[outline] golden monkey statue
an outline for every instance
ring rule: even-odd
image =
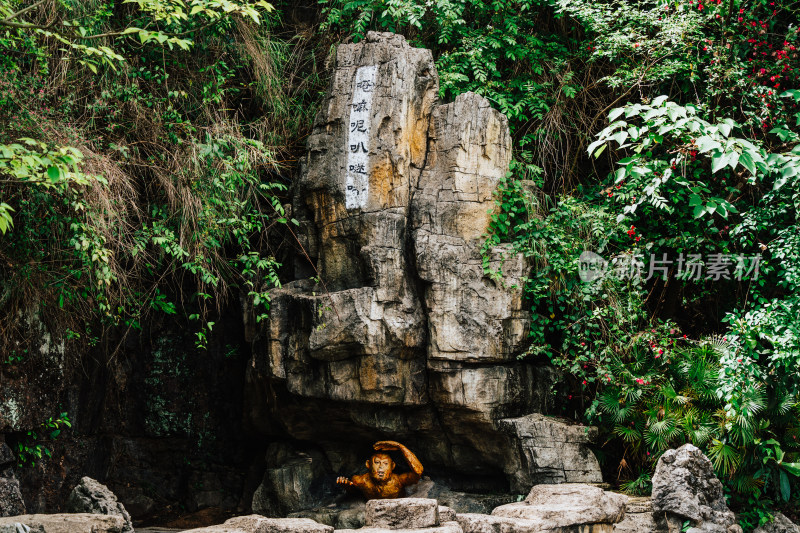
[[[358,490],[368,499],[384,499],[401,497],[405,495],[405,487],[417,483],[420,479],[423,468],[416,456],[405,446],[395,441],[378,441],[372,447],[377,451],[387,451],[400,450],[413,472],[398,474],[393,473],[395,464],[387,453],[375,453],[370,459],[366,461],[367,473],[354,476],[350,479],[343,477],[337,478],[337,484],[343,485],[349,490]]]

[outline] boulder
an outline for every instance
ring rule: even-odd
[[[772,521],[760,526],[753,531],[753,533],[800,533],[800,528],[784,515],[781,513],[776,513],[774,516]]]
[[[67,504],[67,510],[72,513],[88,513],[115,516],[121,517],[124,523],[123,533],[133,532],[133,528],[131,518],[123,505],[118,501],[116,496],[104,485],[89,477],[83,477],[80,482],[71,492]]]
[[[365,515],[367,528],[379,528],[395,530],[406,529],[421,529],[439,526],[438,503],[435,499],[409,498],[399,498],[397,499],[374,499],[367,502]]]
[[[541,530],[575,527],[593,524],[608,525],[608,528],[599,528],[598,531],[605,530],[611,531],[614,524],[621,521],[624,517],[627,500],[626,496],[605,491],[601,488],[583,484],[561,484],[557,485],[535,485],[524,501],[501,506],[492,511],[492,516],[526,520],[537,524]]]
[[[457,515],[457,521],[461,527],[464,533],[538,533],[542,530],[538,521],[514,518],[510,518],[476,513],[464,513]]]
[[[327,473],[325,458],[320,451],[310,449],[303,451],[295,450],[283,443],[271,443],[267,450],[265,458],[267,466],[261,482],[253,495],[251,507],[254,513],[272,517],[283,517],[296,512],[314,507],[320,503],[326,488],[329,488],[331,476]]]
[[[696,447],[690,444],[686,444],[677,449],[669,450],[662,455],[657,464],[652,480],[652,497],[653,509],[659,526],[669,530],[687,520],[692,523],[688,533],[712,532],[717,533],[733,533],[738,527],[735,516],[728,508],[725,501],[722,484],[715,475],[711,461]]]
[[[258,515],[248,515],[229,519],[223,524],[189,530],[184,533],[310,533],[333,533],[333,527],[317,523],[310,519],[296,518],[286,518],[278,519],[265,517]]]
[[[42,514],[26,515],[0,518],[0,528],[10,525],[14,526],[18,523],[25,524],[31,528],[31,533],[38,530],[47,533],[124,533],[126,525],[124,519],[118,515],[107,515],[87,513],[71,513],[69,514]]]
[[[309,519],[301,518],[279,518],[281,519],[268,518],[256,515],[250,515],[231,518],[223,524],[228,527],[241,529],[250,533],[332,533],[334,529],[332,526],[321,524]]]
[[[19,481],[13,477],[0,477],[0,516],[3,517],[21,515],[25,514],[26,508],[21,494]]]
[[[24,501],[21,494],[19,482],[14,475],[13,468],[16,464],[16,457],[8,445],[4,442],[0,442],[0,517],[9,516],[22,515],[26,513],[26,509]]]
[[[598,461],[587,445],[597,437],[597,428],[583,426],[568,420],[539,414],[530,414],[526,416],[499,420],[497,425],[508,434],[515,437],[516,452],[512,457],[517,460],[509,461],[508,475],[516,481],[515,486],[529,486],[537,484],[576,483],[602,483],[602,475]]]

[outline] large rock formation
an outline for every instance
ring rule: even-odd
[[[384,437],[403,439],[426,463],[454,469],[468,476],[506,477],[510,487],[521,492],[537,482],[601,481],[599,469],[583,438],[562,438],[571,457],[558,463],[535,453],[538,435],[565,435],[559,423],[543,417],[536,421],[538,432],[521,434],[514,422],[497,422],[546,410],[553,375],[551,369],[518,360],[526,347],[529,316],[522,301],[521,286],[531,264],[502,246],[488,252],[486,266],[480,251],[494,206],[493,194],[508,169],[512,145],[506,118],[476,94],[466,93],[447,105],[438,104],[438,78],[430,51],[412,48],[399,35],[370,32],[362,43],[339,45],[329,93],[315,122],[293,204],[293,216],[301,222],[298,238],[308,256],[296,264],[298,280],[273,293],[269,325],[260,351],[255,351],[248,378],[250,425],[268,435],[277,431],[264,420],[274,420],[294,439],[318,442],[334,470],[352,469],[363,462],[369,443]],[[485,275],[484,267],[504,270],[503,282]]]
[[[653,478],[652,500],[654,515],[659,527],[667,531],[680,531],[684,521],[690,521],[692,526],[687,533],[730,533],[741,532],[741,528],[737,525],[735,516],[726,505],[722,484],[715,475],[711,461],[696,447],[691,444],[686,444],[677,449],[667,450],[658,461]]]

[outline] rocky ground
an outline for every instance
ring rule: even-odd
[[[221,524],[198,528],[143,528],[138,532],[167,533],[182,531],[197,533],[631,533],[672,533],[682,531],[689,533],[742,533],[736,517],[726,506],[720,483],[714,474],[710,461],[694,446],[688,444],[676,450],[669,450],[659,460],[654,478],[652,498],[632,498],[587,484],[536,484],[524,500],[495,506],[490,512],[458,512],[435,498],[410,497],[397,499],[371,500],[347,506],[332,505],[326,509],[307,510],[307,517],[271,518],[256,514],[234,517]],[[22,515],[0,518],[0,533],[133,533],[130,518],[124,508],[106,487],[89,478],[84,478],[71,494],[69,505],[74,514]],[[800,529],[782,515],[777,515],[775,521],[758,529],[755,533],[800,533]]]

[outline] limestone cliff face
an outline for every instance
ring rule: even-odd
[[[510,165],[511,143],[507,119],[480,96],[468,92],[446,106],[438,103],[438,78],[430,51],[410,47],[400,35],[370,32],[363,43],[340,45],[328,96],[316,120],[293,203],[294,212],[304,231],[299,237],[315,269],[306,261],[298,262],[298,279],[275,293],[263,349],[254,351],[248,382],[251,424],[269,433],[263,420],[275,420],[294,438],[320,442],[334,470],[357,461],[354,445],[389,437],[404,440],[427,461],[468,474],[505,472],[514,488],[526,491],[533,481],[600,481],[598,464],[582,446],[586,439],[550,438],[581,454],[583,465],[538,465],[532,449],[514,428],[526,425],[497,421],[545,411],[551,380],[550,370],[517,361],[517,355],[524,351],[529,323],[520,288],[530,264],[502,248],[491,251],[494,268],[503,260],[504,283],[496,283],[484,275],[480,251],[494,207],[493,193]]]

